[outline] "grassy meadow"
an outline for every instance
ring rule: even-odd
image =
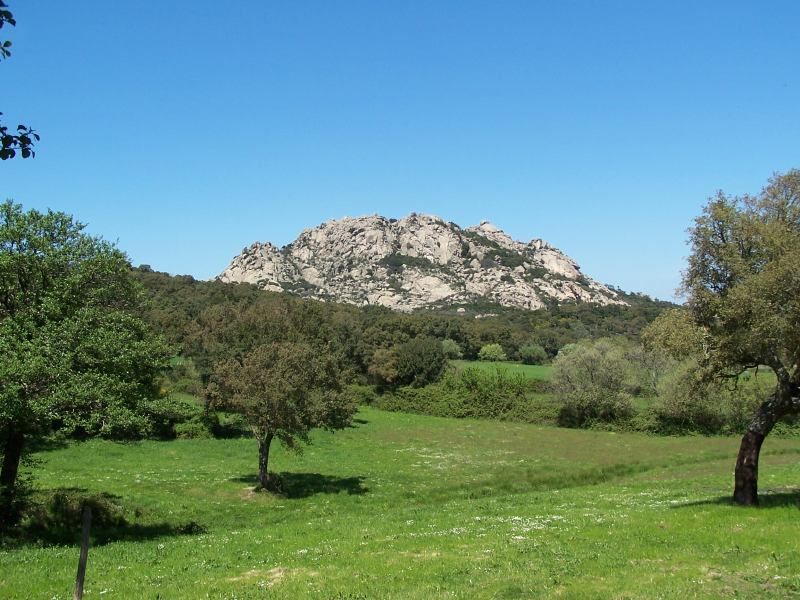
[[[127,525],[101,540],[90,551],[85,598],[546,598],[783,598],[800,594],[800,526],[797,485],[800,480],[800,439],[769,439],[765,445],[761,469],[762,509],[741,509],[728,504],[737,440],[732,438],[660,437],[551,428],[525,424],[418,416],[363,408],[354,427],[334,434],[315,433],[314,442],[300,457],[276,448],[271,467],[283,477],[283,496],[255,493],[256,445],[251,439],[152,441],[124,445],[96,440],[38,453],[34,483],[40,489],[71,488],[105,494],[125,512]],[[0,552],[0,598],[71,598],[78,553],[76,544],[43,543]]]
[[[550,365],[528,365],[516,362],[500,361],[480,361],[458,360],[451,360],[450,363],[458,370],[462,370],[468,367],[476,368],[484,370],[492,370],[499,368],[509,374],[521,374],[528,379],[545,380],[549,379],[552,368]]]

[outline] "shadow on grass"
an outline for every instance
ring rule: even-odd
[[[758,508],[762,509],[792,507],[800,508],[800,489],[778,491],[766,490],[759,493],[759,504]],[[732,496],[722,496],[720,497],[682,503],[673,505],[671,508],[675,509],[702,506],[737,506],[733,501]]]
[[[32,438],[28,443],[25,449],[27,455],[58,450],[66,448],[69,444],[67,440],[62,438],[52,438]]]
[[[17,525],[0,533],[0,546],[14,546],[35,545],[40,546],[63,545],[76,545],[80,543],[83,505],[88,505],[92,512],[90,535],[91,545],[96,546],[118,541],[141,541],[164,537],[201,534],[207,532],[205,527],[193,521],[182,523],[169,523],[165,522],[147,523],[130,522],[129,517],[138,518],[142,511],[126,509],[121,503],[122,497],[107,493],[90,493],[84,488],[66,488],[44,493],[40,493],[34,498],[30,498],[22,510],[21,519]]]
[[[272,492],[290,499],[300,499],[319,494],[333,494],[346,493],[350,495],[362,495],[368,492],[368,488],[363,485],[364,477],[350,477],[344,478],[316,473],[300,473],[282,472],[280,473],[271,473],[270,477],[273,481],[274,488]],[[258,486],[259,482],[256,475],[246,475],[234,478],[230,480]]]

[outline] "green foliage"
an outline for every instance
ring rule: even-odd
[[[699,356],[704,350],[705,335],[704,330],[695,323],[690,312],[684,308],[668,309],[660,314],[651,324],[644,328],[641,334],[642,342],[647,349],[659,349],[676,360],[682,360],[692,356]]]
[[[376,392],[374,387],[370,385],[352,384],[347,387],[346,391],[350,396],[353,403],[357,406],[372,405],[376,398]]]
[[[421,388],[403,387],[375,397],[374,405],[384,409],[458,418],[473,417],[543,423],[556,423],[557,407],[544,392],[547,384],[540,379],[547,373],[532,373],[525,371],[536,368],[517,364],[481,362],[454,361],[455,368],[450,369],[439,383]]]
[[[521,347],[518,352],[519,358],[524,364],[535,365],[543,364],[547,360],[548,356],[544,348],[538,344],[532,343]]]
[[[255,347],[239,360],[229,360],[218,364],[208,393],[214,407],[221,408],[242,415],[258,437],[275,437],[289,448],[297,448],[297,442],[309,442],[308,434],[313,428],[338,429],[348,426],[355,408],[347,395],[343,393],[341,377],[336,362],[307,343],[299,342],[274,342]]]
[[[576,427],[588,426],[598,423],[617,423],[629,419],[633,414],[633,408],[627,387],[625,374],[628,367],[625,356],[625,347],[622,342],[609,339],[601,339],[579,344],[567,353],[557,357],[553,365],[552,385],[556,396],[562,405],[560,420],[561,425]]]
[[[92,533],[95,541],[102,541],[106,535],[127,525],[126,511],[111,495],[99,493],[88,495],[75,490],[65,490],[43,495],[27,506],[24,512],[19,534],[28,538],[46,540],[51,543],[69,544],[76,542],[76,533],[81,531],[82,514],[84,506],[88,506],[92,513]]]
[[[382,387],[392,386],[398,381],[399,375],[397,360],[397,354],[394,350],[383,348],[378,348],[373,354],[368,367],[368,373],[371,379],[378,385]]]
[[[152,425],[150,435],[163,439],[170,439],[180,436],[181,425],[185,425],[189,422],[200,422],[203,414],[203,409],[198,403],[181,399],[173,396],[168,396],[156,400],[148,404],[146,416]]]
[[[689,306],[696,321],[709,335],[708,366],[713,373],[733,374],[757,365],[768,365],[777,375],[782,404],[794,404],[791,398],[800,382],[800,295],[800,280],[797,276],[797,266],[800,262],[800,171],[794,169],[783,175],[775,175],[758,196],[728,197],[720,193],[710,201],[690,232],[692,251],[683,283],[689,293]]]
[[[473,368],[468,368],[444,381],[444,388],[456,393],[462,399],[459,413],[451,415],[461,417],[506,418],[521,404],[525,404],[527,400],[528,380],[521,374],[509,374],[505,369],[499,368],[488,370]]]
[[[668,373],[659,381],[657,397],[651,408],[655,421],[654,428],[661,433],[680,433],[693,432],[709,434],[728,433],[740,433],[745,430],[755,411],[768,397],[775,384],[775,378],[769,373],[746,373],[733,380],[708,379],[699,365],[694,360],[686,360]]]
[[[215,361],[235,355],[253,344],[256,338],[266,341],[276,340],[277,333],[268,331],[262,324],[271,313],[285,313],[297,304],[320,326],[318,332],[303,330],[300,335],[330,342],[350,376],[366,376],[375,351],[394,347],[416,337],[433,337],[439,340],[451,339],[459,345],[466,359],[476,359],[482,345],[499,342],[511,356],[517,356],[519,348],[533,341],[543,346],[551,358],[566,344],[585,338],[619,335],[632,339],[670,303],[657,303],[636,295],[622,295],[631,307],[610,306],[606,307],[574,304],[554,307],[547,311],[523,311],[487,303],[466,306],[466,313],[457,313],[454,307],[447,306],[438,312],[427,311],[410,314],[397,313],[385,308],[372,306],[360,308],[333,303],[306,302],[281,294],[265,292],[252,285],[197,281],[187,276],[172,276],[141,268],[133,273],[148,289],[148,300],[140,314],[170,341],[180,348],[182,355],[192,357],[202,378],[207,378]],[[476,313],[499,313],[496,318],[472,319]],[[286,324],[287,330],[297,328],[297,318]],[[246,328],[235,324],[243,320],[247,322]]]
[[[441,376],[446,365],[446,359],[441,342],[433,338],[427,337],[419,337],[411,340],[399,346],[396,351],[397,378],[396,382],[401,385],[410,385],[414,387],[421,387],[436,382]]]
[[[456,360],[450,363],[458,370],[462,370],[468,368],[475,368],[488,370],[492,370],[499,368],[510,374],[519,374],[531,381],[537,382],[544,385],[551,375],[552,367],[548,365],[526,365],[521,363],[517,363],[496,361],[478,361]]]
[[[5,459],[0,475],[6,500],[13,487],[23,445],[56,430],[79,437],[137,438],[149,435],[163,423],[157,379],[167,364],[169,350],[140,319],[130,314],[139,300],[139,287],[130,279],[130,267],[124,254],[103,240],[84,234],[84,226],[65,213],[28,211],[9,201],[0,205],[0,382],[0,438]]]
[[[198,419],[184,422],[177,424],[174,429],[175,435],[178,439],[205,439],[213,437],[213,431],[202,421]]]
[[[555,423],[557,412],[555,405],[542,395],[532,393],[536,383],[519,372],[512,372],[501,366],[486,368],[473,366],[462,369],[449,371],[440,383],[422,388],[404,387],[376,397],[374,405],[387,410],[410,412],[437,416],[463,418],[486,418],[527,422]]]
[[[23,158],[30,158],[36,155],[32,147],[40,140],[40,136],[31,128],[20,124],[13,132],[9,132],[9,128],[0,122],[0,160],[5,160],[13,158],[18,154]],[[16,21],[4,1],[0,0],[0,30],[6,25],[15,26]],[[7,59],[10,55],[11,41],[5,40],[0,40],[0,60]],[[0,113],[1,118],[3,113]]]
[[[405,267],[416,267],[423,270],[430,269],[434,267],[433,263],[428,259],[424,257],[417,257],[398,253],[394,253],[381,258],[380,263],[388,268],[390,272],[396,272],[401,270]]]
[[[441,341],[443,351],[447,359],[454,360],[460,359],[464,356],[460,346],[455,340],[448,338]]]
[[[284,320],[275,320],[271,324],[261,323],[267,330],[279,336],[292,336],[282,341],[258,343],[235,358],[223,359],[216,363],[206,394],[210,408],[226,410],[241,415],[259,444],[259,482],[262,489],[277,491],[278,482],[271,477],[268,469],[270,448],[273,439],[279,440],[285,447],[300,451],[299,443],[310,443],[309,432],[317,427],[332,431],[349,426],[356,407],[351,396],[344,392],[342,372],[336,354],[310,337],[306,340],[293,336],[302,335],[303,327],[314,329],[315,321],[302,321],[286,331],[282,327]],[[314,318],[300,307],[286,305],[285,317],[290,325],[295,317]]]
[[[496,343],[492,343],[482,346],[478,354],[479,360],[488,361],[502,361],[507,360],[507,356],[502,346]]]

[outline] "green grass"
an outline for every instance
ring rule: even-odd
[[[545,380],[549,379],[552,369],[551,365],[527,365],[515,362],[485,361],[451,360],[450,362],[459,370],[469,367],[474,367],[485,370],[497,368],[504,369],[510,374],[521,374],[530,379]]]
[[[111,494],[125,507],[131,524],[119,539],[90,549],[86,598],[553,598],[672,598],[785,597],[800,594],[800,534],[798,440],[769,439],[764,446],[761,471],[764,509],[741,509],[728,504],[737,440],[731,438],[663,437],[560,429],[521,424],[447,419],[362,409],[356,427],[334,434],[319,433],[301,457],[275,450],[273,468],[284,473],[286,497],[253,493],[257,449],[253,440],[188,440],[128,444],[94,441],[40,453],[35,482],[42,488],[78,488]],[[28,546],[0,552],[0,598],[70,598],[78,554],[77,546]]]

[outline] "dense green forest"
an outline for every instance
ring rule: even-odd
[[[281,305],[286,313],[286,325],[306,330],[310,336],[334,345],[354,374],[366,375],[375,351],[400,345],[418,337],[455,340],[465,359],[476,359],[483,346],[494,343],[501,345],[510,360],[520,359],[520,349],[531,342],[542,346],[552,359],[563,346],[585,339],[614,336],[636,339],[644,327],[672,304],[654,300],[640,294],[622,294],[630,306],[600,306],[584,304],[566,304],[534,312],[507,308],[492,304],[467,306],[464,312],[457,312],[456,308],[400,313],[376,306],[362,307],[302,300],[286,294],[265,292],[250,284],[228,284],[216,281],[199,281],[190,276],[171,276],[142,266],[134,270],[135,277],[146,287],[148,298],[142,309],[142,316],[174,346],[178,354],[194,357],[203,375],[207,374],[213,352],[205,341],[218,320],[256,319],[259,311],[270,311]],[[246,340],[240,338],[238,344],[247,344]],[[496,315],[480,318],[475,318],[486,314]]]

